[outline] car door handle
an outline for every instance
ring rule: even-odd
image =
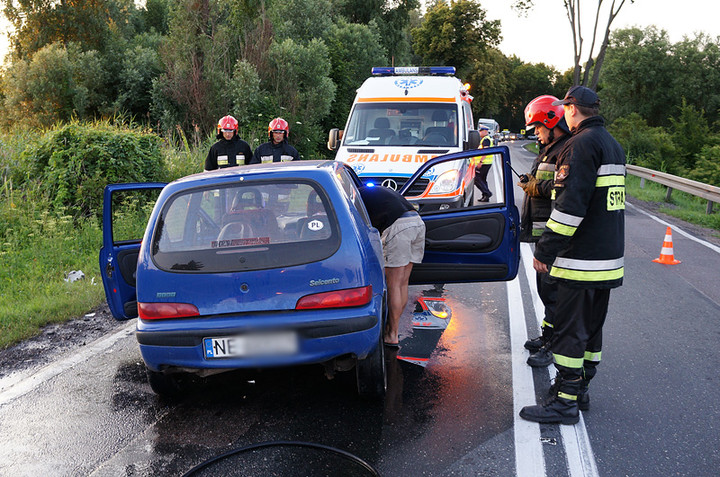
[[[427,248],[435,250],[464,251],[472,251],[486,248],[492,244],[492,240],[489,236],[482,234],[467,234],[462,236],[451,239],[436,240],[431,238],[426,238],[425,243]]]

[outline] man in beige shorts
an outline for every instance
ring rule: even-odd
[[[372,224],[381,234],[384,254],[386,283],[388,292],[388,317],[384,333],[384,342],[386,346],[399,347],[399,320],[408,301],[409,278],[414,263],[421,263],[424,254],[425,238],[425,225],[413,206],[402,196],[394,190],[379,186],[371,187],[361,187],[360,192]]]

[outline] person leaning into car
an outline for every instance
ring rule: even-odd
[[[204,170],[207,171],[240,165],[245,165],[249,163],[252,157],[253,153],[248,143],[240,139],[238,135],[238,121],[232,116],[227,115],[220,119],[217,126],[217,142],[211,146],[205,161]]]
[[[399,347],[399,320],[408,301],[409,278],[414,263],[421,263],[424,254],[425,238],[425,225],[413,206],[401,195],[395,191],[381,186],[363,186],[359,190],[372,224],[381,234],[385,264],[385,272],[388,295],[388,316],[383,337],[386,346]]]

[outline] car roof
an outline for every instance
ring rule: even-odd
[[[293,161],[246,165],[231,167],[189,175],[178,179],[169,184],[167,188],[172,190],[218,183],[230,182],[239,178],[246,178],[254,180],[259,180],[281,176],[288,177],[317,178],[335,173],[339,167],[344,167],[343,163],[332,160],[302,160]]]

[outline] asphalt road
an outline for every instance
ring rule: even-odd
[[[626,285],[612,292],[601,365],[591,388],[591,407],[576,426],[536,425],[517,418],[518,408],[542,398],[554,373],[552,368],[532,371],[525,363],[524,339],[538,333],[534,272],[528,268],[531,248],[523,246],[523,264],[515,282],[411,287],[411,302],[402,319],[400,353],[388,351],[388,393],[381,403],[356,398],[352,373],[328,380],[320,367],[273,371],[251,376],[238,373],[210,377],[180,401],[159,400],[149,389],[133,332],[134,323],[97,325],[98,315],[66,326],[81,340],[55,328],[49,336],[0,353],[0,475],[105,476],[181,475],[205,461],[237,449],[237,453],[216,462],[194,475],[369,476],[368,465],[384,476],[595,476],[716,475],[720,464],[720,402],[717,398],[720,326],[720,246],[694,239],[703,232],[673,221],[674,254],[683,263],[672,266],[651,262],[658,257],[668,222],[631,205],[626,212]],[[511,143],[513,165],[520,173],[528,170],[532,156]],[[435,319],[422,306],[447,308],[450,319]],[[269,443],[265,448],[242,450],[258,443]]]

